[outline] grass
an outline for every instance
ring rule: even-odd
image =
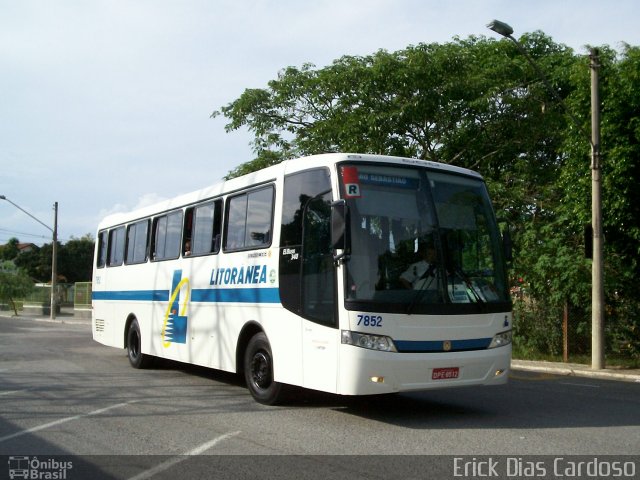
[[[513,354],[513,359],[526,360],[543,361],[563,363],[562,355],[556,355],[527,351],[518,348],[514,345]],[[605,355],[605,365],[609,368],[632,369],[640,369],[640,359],[636,359],[627,357],[622,357],[614,355]],[[591,356],[582,354],[580,355],[569,355],[568,359],[568,363],[590,365],[592,362]]]

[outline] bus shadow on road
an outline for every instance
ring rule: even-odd
[[[572,382],[561,376],[528,374],[520,373],[505,385],[493,387],[466,387],[397,394],[362,396],[343,396],[288,386],[284,401],[276,407],[263,407],[254,402],[247,389],[241,375],[161,359],[154,369],[180,371],[212,382],[212,389],[218,383],[232,389],[239,408],[308,409],[327,409],[371,420],[414,429],[507,429],[636,426],[640,425],[640,411],[637,404],[637,385],[619,382],[599,382],[595,385]]]
[[[604,381],[597,389],[593,385],[569,383],[564,377],[547,377],[512,381],[506,385],[495,387],[468,387],[445,390],[438,390],[374,397],[360,397],[347,401],[339,410],[348,414],[408,428],[426,429],[548,429],[632,426],[640,426],[640,410],[637,399],[638,385]]]

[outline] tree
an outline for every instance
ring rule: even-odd
[[[46,277],[43,273],[41,264],[42,260],[41,258],[40,247],[36,247],[29,251],[23,252],[14,259],[15,265],[24,271],[34,280],[41,282],[47,281]]]
[[[58,244],[57,273],[60,281],[72,283],[91,280],[92,276],[93,254],[95,244],[92,235],[88,234],[78,239],[73,238],[64,244]],[[39,282],[49,282],[51,278],[52,256],[52,244],[50,243],[31,251],[22,253],[15,258],[16,265],[25,270],[30,277]]]
[[[15,300],[19,298],[23,298],[33,289],[33,283],[27,274],[23,271],[19,269],[10,261],[5,261],[0,269],[0,299],[10,302],[16,316],[18,315],[17,306]]]
[[[562,107],[514,45],[508,42],[472,37],[443,44],[421,44],[393,53],[382,51],[366,57],[343,57],[319,70],[308,64],[299,69],[291,67],[284,70],[264,89],[247,90],[237,99],[213,114],[228,117],[227,131],[245,126],[255,134],[254,147],[257,157],[229,174],[233,176],[291,157],[331,151],[348,151],[417,157],[479,170],[487,181],[498,215],[513,225],[515,246],[532,253],[531,245],[550,233],[540,230],[557,216],[556,207],[562,200],[556,181],[566,159],[561,147],[565,139],[566,116]],[[568,47],[556,44],[541,32],[535,32],[519,39],[531,56],[548,72],[552,83],[561,97],[566,98],[573,91],[569,73],[578,59]],[[514,266],[532,275],[536,270],[530,266],[537,258],[524,254]]]
[[[39,249],[35,249],[30,252],[26,252],[18,256],[15,260],[17,266],[24,269],[28,274],[32,278],[38,282],[45,283],[51,281],[52,255],[52,243],[42,245]],[[58,252],[61,248],[61,244],[58,242]]]
[[[549,108],[542,114],[541,104],[552,102],[533,72],[522,71],[517,51],[508,43],[473,37],[444,44],[421,44],[392,54],[382,50],[371,56],[361,57],[344,56],[321,70],[308,63],[301,68],[287,67],[264,89],[247,89],[238,99],[212,114],[223,115],[230,120],[226,127],[229,132],[246,125],[255,135],[254,146],[257,164],[266,158],[268,164],[285,158],[332,151],[351,151],[409,156],[499,171],[507,163],[518,161],[514,153],[534,145],[537,151],[541,144],[535,139],[547,135],[557,125],[545,123],[547,133],[539,132],[539,117],[546,114],[547,119],[559,109]],[[571,59],[570,49],[555,45],[543,34],[534,34],[527,42],[532,44],[532,55],[536,56],[535,50],[556,52],[558,64]],[[515,133],[532,132],[536,134],[513,137]],[[555,114],[555,123],[563,122],[562,116]],[[509,137],[513,142],[494,142]]]
[[[93,258],[95,244],[90,233],[78,239],[73,238],[61,247],[58,259],[58,274],[65,277],[67,282],[71,283],[87,281],[91,281],[92,276]]]
[[[248,89],[237,99],[214,113],[228,118],[227,132],[246,126],[255,136],[253,146],[257,157],[229,173],[230,178],[292,157],[335,151],[388,154],[434,160],[479,170],[486,178],[499,214],[518,226],[552,214],[551,204],[558,201],[558,192],[553,186],[563,159],[560,149],[566,124],[564,111],[512,43],[471,37],[445,44],[423,44],[393,53],[382,51],[367,57],[342,57],[321,70],[309,64],[285,69],[264,89]],[[564,98],[571,92],[567,73],[575,61],[572,51],[538,32],[520,39],[533,58],[552,73],[552,81]]]
[[[253,146],[256,157],[228,174],[232,177],[297,156],[336,151],[389,154],[434,160],[478,170],[486,179],[498,216],[508,221],[512,229],[516,258],[513,265],[514,276],[525,280],[535,301],[546,304],[545,311],[557,311],[566,300],[579,309],[590,302],[590,264],[583,254],[583,227],[589,220],[589,144],[584,132],[574,126],[556,97],[564,99],[576,118],[585,118],[585,131],[589,132],[589,71],[585,58],[537,31],[518,40],[548,77],[556,96],[552,93],[513,43],[472,37],[443,44],[422,44],[391,53],[382,50],[366,57],[345,56],[320,69],[310,64],[285,69],[263,89],[247,89],[240,97],[212,114],[226,116],[228,132],[245,126],[254,135]],[[639,319],[640,301],[638,297],[640,238],[640,216],[634,183],[640,175],[640,96],[640,54],[637,47],[627,47],[620,57],[606,46],[603,50],[603,135],[606,253],[608,315],[632,314]],[[611,329],[609,338],[616,338],[621,327]],[[628,343],[635,344],[640,357],[640,338]],[[631,328],[640,331],[636,321]]]
[[[0,245],[0,260],[14,260],[18,256],[19,252],[18,247],[19,241],[16,237],[9,239],[6,245]]]
[[[626,45],[620,54],[606,46],[599,49],[600,68],[601,134],[603,213],[606,318],[605,322],[610,350],[625,351],[640,358],[640,300],[638,295],[640,280],[640,206],[637,200],[637,180],[640,176],[640,93],[637,88],[640,77],[640,48]],[[566,223],[567,241],[577,242],[585,226],[591,222],[591,200],[590,147],[584,133],[574,128],[567,131],[564,149],[567,153],[567,166],[558,181],[558,186],[565,200],[559,207],[560,215]],[[571,76],[576,87],[569,99],[570,105],[585,121],[584,132],[590,131],[590,78],[587,58],[582,58],[574,67]],[[590,297],[587,291],[579,301],[589,306]]]

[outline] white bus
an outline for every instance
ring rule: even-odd
[[[275,404],[288,385],[345,395],[367,395],[473,385],[496,385],[506,383],[510,366],[512,318],[502,240],[482,177],[473,171],[422,160],[373,155],[325,154],[292,160],[133,212],[108,216],[98,226],[93,281],[93,339],[103,344],[126,349],[131,366],[142,369],[157,357],[243,374],[250,392],[259,403]]]

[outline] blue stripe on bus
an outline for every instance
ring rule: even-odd
[[[127,290],[125,291],[92,291],[92,300],[106,300],[129,301],[169,301],[169,290]]]
[[[195,302],[212,303],[280,303],[279,292],[277,288],[240,288],[238,289],[195,289],[191,291],[191,301]],[[169,301],[169,290],[150,290],[148,291],[94,291],[92,294],[92,300],[136,301]]]
[[[419,341],[395,340],[394,342],[398,351],[401,352],[445,352],[443,341]],[[479,339],[453,340],[451,342],[451,348],[447,351],[479,350],[487,349],[492,341],[492,338],[481,338]]]
[[[191,293],[191,300],[195,302],[205,302],[250,303],[280,303],[279,291],[278,288],[237,288],[233,289],[194,289]]]

